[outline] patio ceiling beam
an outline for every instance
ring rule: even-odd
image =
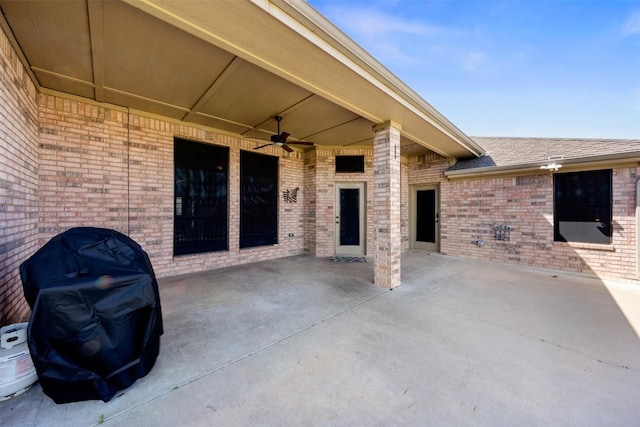
[[[349,124],[358,120],[360,120],[360,116],[355,118],[328,128],[322,130],[322,131],[312,134],[304,136],[302,139],[309,139],[341,127]],[[371,141],[373,137],[365,139],[368,141]],[[354,143],[348,143],[350,144],[346,144],[344,145],[349,145]]]
[[[299,108],[306,104],[317,95],[312,94],[308,96],[288,107],[284,110],[278,112],[272,116],[270,116],[258,124],[255,125],[246,131],[241,134],[243,136],[252,131],[264,132],[267,133],[272,134],[273,132],[269,130],[262,128],[266,125],[274,121],[274,116],[285,116],[298,108]]]
[[[94,92],[95,100],[103,103],[105,99],[104,92],[104,16],[103,3],[96,1],[88,1],[87,4],[89,21],[89,25],[91,49],[91,54],[94,85]]]
[[[41,68],[32,65],[29,69],[33,72],[40,75],[53,77],[67,82],[93,88],[95,87],[94,83],[92,82],[62,74]]]
[[[402,135],[445,157],[466,157],[477,156],[483,152],[479,146],[365,51],[358,46],[305,2],[282,0],[257,0],[238,2],[220,2],[213,8],[210,2],[158,0],[123,0],[128,4],[189,33],[245,60],[374,123],[392,120],[402,124]],[[298,55],[291,55],[292,48]],[[305,61],[298,61],[301,54]]]
[[[236,56],[234,57],[227,66],[195,104],[191,108],[189,112],[183,117],[182,121],[188,121],[193,118],[212,97],[225,82],[238,68],[241,64],[242,61]]]
[[[29,77],[34,84],[39,90],[43,88],[42,87],[33,70],[24,54],[20,45],[16,39],[14,34],[5,17],[3,13],[0,13],[0,28],[4,33],[8,39],[14,51],[23,65]]]

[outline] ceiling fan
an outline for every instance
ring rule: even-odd
[[[287,138],[291,135],[286,132],[280,132],[280,123],[283,117],[279,116],[274,116],[274,118],[277,122],[277,134],[271,136],[270,139],[271,142],[254,148],[255,149],[260,149],[269,146],[274,145],[278,146],[282,148],[287,152],[291,152],[294,150],[288,145],[300,145],[311,146],[315,144],[313,142],[301,141],[291,141],[287,142]]]

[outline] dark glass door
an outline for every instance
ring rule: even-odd
[[[340,220],[339,233],[340,245],[360,245],[360,214],[359,210],[360,202],[360,189],[348,189],[340,188]]]
[[[336,183],[335,218],[335,250],[337,255],[365,255],[365,209],[366,205],[365,196],[365,183]]]
[[[426,188],[414,188],[412,191],[412,200],[413,210],[412,214],[411,235],[412,248],[435,251],[439,250],[439,229],[438,206],[438,192],[436,187]]]
[[[416,231],[416,241],[432,243],[436,243],[436,203],[435,190],[418,190],[416,197],[416,208],[417,212]]]

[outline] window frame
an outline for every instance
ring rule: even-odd
[[[553,174],[553,212],[554,242],[559,242],[587,244],[612,245],[613,236],[613,169],[598,169],[594,170],[559,173]]]
[[[214,252],[229,251],[229,174],[230,152],[229,147],[194,141],[174,136],[173,243],[173,257],[195,255]],[[187,194],[183,194],[179,182],[180,178],[187,181]],[[182,223],[191,223],[191,233],[197,237],[189,239],[189,231]],[[193,197],[198,191],[202,194],[212,194],[212,197]],[[223,182],[224,186],[216,187],[218,182]],[[191,214],[184,215],[189,209],[191,205]],[[224,219],[224,223],[220,224],[220,218]],[[223,195],[219,192],[224,188]]]
[[[365,173],[365,155],[336,155],[335,160],[335,173]],[[343,170],[339,170],[340,165],[345,168]],[[355,165],[357,168],[352,167]]]
[[[240,249],[245,249],[277,245],[279,241],[279,184],[280,170],[279,157],[240,149],[239,168],[239,231],[238,240]],[[257,204],[249,206],[249,198],[245,197],[246,188],[248,184],[245,180],[249,177],[260,185],[265,185],[263,177],[246,170],[248,166],[253,166],[255,171],[265,172],[265,168],[272,168],[275,175],[268,180],[269,191],[260,192],[257,188],[251,199]],[[249,213],[246,209],[255,208],[260,209],[259,204],[270,203],[268,211]],[[259,164],[260,168],[254,166]],[[256,225],[257,220],[260,226]],[[265,233],[266,228],[269,232]]]

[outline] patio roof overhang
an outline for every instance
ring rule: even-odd
[[[617,167],[635,167],[640,166],[640,152],[636,151],[627,153],[571,158],[554,161],[555,160],[539,161],[514,165],[483,167],[468,169],[444,171],[444,174],[449,180],[479,178],[486,178],[502,176],[518,176],[544,173],[549,174],[556,172],[571,172],[612,168]],[[558,168],[548,168],[551,164],[556,164]]]
[[[227,1],[168,0],[78,1],[55,2],[0,0],[0,24],[12,40],[33,80],[40,90],[59,92],[120,106],[250,138],[267,138],[276,131],[275,115],[283,116],[283,129],[292,134],[292,138],[311,141],[320,146],[359,146],[372,144],[372,125],[390,120],[402,125],[402,147],[405,153],[420,153],[428,149],[446,157],[465,158],[480,155],[484,150],[304,1],[275,0]]]

